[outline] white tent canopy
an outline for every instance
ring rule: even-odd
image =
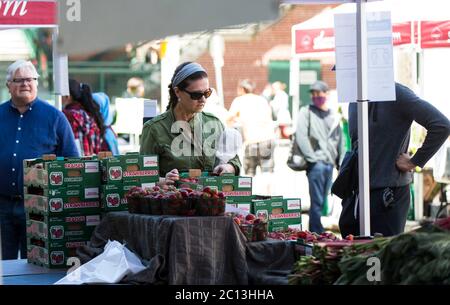
[[[444,0],[384,0],[382,1],[376,1],[367,3],[367,12],[376,11],[390,11],[391,15],[392,23],[398,23],[410,21],[427,20],[434,21],[450,19],[450,1]],[[347,13],[356,13],[356,8],[354,3],[346,3],[333,8],[327,8],[322,12],[302,23],[293,26],[294,28],[299,29],[329,28],[334,26],[334,14]]]

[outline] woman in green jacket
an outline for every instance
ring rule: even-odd
[[[158,155],[161,180],[161,184],[172,184],[179,179],[179,173],[191,169],[200,169],[204,171],[211,171],[220,175],[227,173],[239,175],[241,164],[237,155],[230,160],[224,161],[216,158],[216,149],[217,143],[224,130],[224,126],[217,117],[211,114],[202,112],[208,97],[212,94],[207,74],[203,67],[197,63],[186,62],[176,68],[169,87],[170,100],[166,112],[145,123],[142,134],[140,153],[150,155]]]

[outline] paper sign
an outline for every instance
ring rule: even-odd
[[[53,64],[55,68],[55,94],[63,96],[69,96],[70,94],[69,88],[68,71],[68,57],[66,54],[62,54],[55,52],[53,59]]]
[[[117,98],[115,102],[117,117],[116,123],[113,128],[116,133],[131,134],[141,134],[143,125],[144,111],[144,99],[138,98]]]
[[[157,106],[157,100],[144,100],[144,118],[152,118],[158,115]]]
[[[367,12],[367,65],[368,81],[367,85],[368,91],[368,98],[370,102],[383,101],[391,101],[395,100],[395,89],[393,63],[392,27],[390,15],[390,12]],[[336,65],[336,74],[338,97],[339,102],[356,102],[357,98],[357,46],[356,35],[357,31],[356,22],[356,14],[336,14],[334,19],[335,23]]]

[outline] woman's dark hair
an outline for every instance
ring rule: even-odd
[[[184,62],[177,67],[172,77],[171,82],[168,87],[169,89],[169,103],[166,110],[174,109],[178,102],[178,99],[175,93],[175,91],[172,85],[172,83],[175,77],[182,68],[187,65],[191,63],[192,62]],[[208,78],[207,73],[201,71],[197,72],[196,72],[189,76],[176,86],[181,90],[183,90],[189,86],[192,80],[193,81],[198,80],[204,78]]]
[[[79,83],[79,82],[73,79],[69,79],[69,89],[72,99],[80,103],[86,112],[93,117],[99,129],[100,129],[101,135],[104,135],[105,129],[103,118],[100,112],[100,108],[98,104],[94,100],[92,96],[91,88],[87,84],[83,83]]]

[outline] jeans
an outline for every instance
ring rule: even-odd
[[[321,223],[321,218],[323,206],[325,201],[331,188],[332,181],[333,165],[320,161],[316,163],[310,164],[307,170],[307,175],[309,186],[309,191],[311,203],[309,214],[309,230],[312,232],[323,233],[324,229]]]
[[[25,259],[27,256],[26,219],[26,218],[23,200],[17,201],[11,201],[0,198],[0,221],[1,239],[2,259],[4,260],[17,259],[20,251],[20,258]]]

